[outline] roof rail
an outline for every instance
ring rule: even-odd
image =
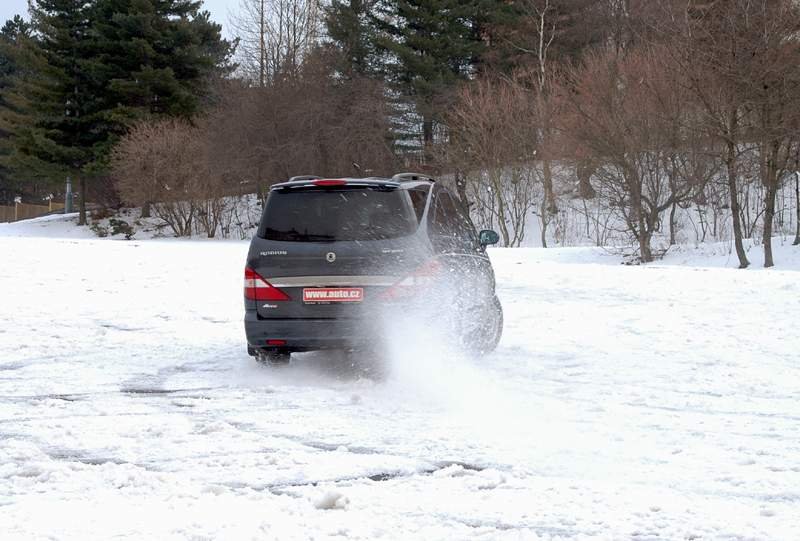
[[[435,182],[434,178],[426,174],[410,172],[402,173],[395,174],[391,179],[398,182],[419,181],[426,181]]]
[[[299,181],[312,180],[317,180],[323,178],[315,175],[297,175],[299,176],[294,176],[289,179],[289,182]]]

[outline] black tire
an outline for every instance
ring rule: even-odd
[[[496,296],[482,309],[475,310],[468,318],[467,324],[462,327],[462,342],[468,353],[477,356],[484,356],[495,350],[502,336],[504,319],[502,306]]]
[[[256,351],[256,358],[260,364],[268,366],[278,366],[289,365],[291,358],[291,352],[275,351]]]
[[[358,376],[376,380],[384,380],[388,370],[383,354],[380,348],[370,347],[364,347],[345,350],[342,353],[342,358],[348,369]]]

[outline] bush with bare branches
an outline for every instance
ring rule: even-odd
[[[220,171],[214,165],[214,159],[207,134],[211,132],[206,121],[202,120],[196,125],[177,120],[146,121],[136,126],[120,143],[115,150],[112,162],[118,189],[125,202],[134,205],[151,204],[154,214],[165,222],[176,236],[188,236],[195,232],[203,232],[210,238],[221,232],[226,236],[228,232],[222,225],[230,222],[232,208],[236,202],[229,196],[233,194]]]
[[[299,78],[277,82],[267,87],[253,87],[232,81],[220,84],[218,104],[206,116],[191,123],[180,121],[146,121],[133,128],[116,148],[113,161],[114,174],[123,200],[132,205],[152,204],[153,212],[167,223],[178,237],[202,231],[210,237],[231,235],[231,226],[240,222],[234,197],[255,191],[262,193],[267,186],[297,174],[310,173],[333,176],[389,174],[393,169],[395,161],[389,136],[389,125],[381,83],[362,79],[336,80],[327,69],[325,52],[319,51],[305,60]]]
[[[112,160],[118,188],[124,201],[129,204],[142,205],[152,202],[155,214],[166,222],[177,236],[189,236],[191,232],[196,209],[192,203],[194,183],[204,160],[197,160],[203,152],[196,128],[182,121],[171,120],[140,123],[120,143],[116,149]]]
[[[684,126],[689,116],[680,86],[666,76],[659,66],[665,52],[661,47],[642,48],[624,54],[612,49],[589,54],[581,66],[572,70],[560,90],[569,112],[563,119],[563,132],[588,153],[597,165],[594,175],[599,187],[599,193],[609,207],[620,216],[637,245],[641,261],[653,261],[652,236],[660,230],[663,212],[689,200],[703,188],[698,181],[699,170]]]
[[[486,78],[464,88],[449,118],[451,140],[445,159],[451,167],[458,169],[467,181],[462,196],[469,194],[472,213],[483,227],[498,227],[502,241],[505,246],[518,246],[524,238],[525,223],[536,203],[533,171],[529,166],[536,154],[535,104],[524,85],[512,80]]]
[[[209,114],[208,122],[213,129],[208,134],[215,159],[213,165],[229,177],[228,183],[245,183],[260,193],[270,184],[298,174],[340,176],[389,174],[395,169],[397,160],[392,150],[389,117],[382,83],[364,78],[339,79],[330,73],[331,58],[325,51],[316,50],[306,58],[298,78],[279,82],[266,87],[251,87],[232,83],[225,87],[218,107]]]

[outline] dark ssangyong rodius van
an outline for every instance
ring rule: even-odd
[[[453,342],[478,355],[494,350],[502,333],[503,313],[495,292],[494,274],[485,246],[498,242],[498,234],[487,229],[478,234],[449,191],[428,177],[409,173],[388,178],[326,179],[299,176],[271,188],[257,233],[250,246],[244,276],[245,327],[249,353],[265,362],[286,362],[292,352],[369,347],[380,341],[384,322],[396,317],[426,317],[447,319]]]

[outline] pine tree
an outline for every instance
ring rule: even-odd
[[[1,93],[11,106],[0,110],[0,127],[11,134],[13,152],[4,162],[26,178],[37,176],[60,181],[68,174],[77,177],[81,195],[79,224],[85,224],[86,181],[105,174],[110,150],[131,124],[142,118],[153,116],[174,116],[188,118],[197,113],[207,100],[209,83],[226,65],[231,46],[220,37],[221,28],[209,20],[208,12],[199,12],[201,2],[185,0],[36,0],[31,3],[32,25],[37,39],[27,41],[18,54],[18,61],[24,68],[23,76],[15,77],[14,87]]]
[[[495,18],[486,33],[489,43],[483,61],[491,71],[509,74],[520,68],[541,69],[542,59],[540,55],[545,49],[547,62],[553,65],[579,61],[587,49],[611,42],[611,25],[605,23],[611,16],[609,12],[613,6],[594,0],[511,0],[501,17]]]
[[[2,92],[8,106],[3,111],[0,127],[10,133],[13,146],[12,152],[4,162],[29,180],[33,178],[55,179],[80,172],[91,160],[91,150],[99,136],[86,125],[85,112],[89,102],[86,90],[88,85],[82,70],[84,48],[83,41],[89,26],[87,0],[37,0],[30,5],[33,30],[38,39],[22,41],[16,59],[23,72],[15,77],[12,89]],[[85,188],[83,176],[79,175],[80,185]],[[85,212],[81,212],[81,222],[85,224]]]
[[[379,31],[376,40],[377,49],[382,52],[385,73],[403,96],[411,99],[416,113],[421,117],[424,150],[428,155],[433,142],[436,125],[440,120],[455,87],[475,72],[487,44],[484,33],[489,24],[506,9],[506,3],[500,0],[380,0],[376,6],[373,22]]]
[[[0,110],[6,109],[12,106],[3,98],[3,91],[11,87],[13,78],[17,75],[19,68],[15,59],[15,51],[22,40],[30,38],[30,25],[24,21],[21,16],[18,15],[6,22],[0,31]],[[10,153],[10,134],[0,128],[0,204],[10,204],[14,197],[17,187],[10,170],[2,165],[2,157],[7,157]]]
[[[328,37],[339,52],[342,59],[340,69],[346,76],[375,76],[378,70],[376,55],[376,30],[370,16],[377,0],[333,0],[326,10],[325,23]]]
[[[221,27],[210,20],[208,12],[200,12],[201,2],[192,0],[98,0],[93,11],[94,23],[89,43],[94,57],[102,59],[102,63],[93,65],[98,70],[91,72],[97,112],[96,121],[109,135],[99,151],[100,160],[95,169],[105,169],[111,149],[132,124],[144,118],[175,117],[187,119],[198,113],[208,99],[209,83],[213,75],[221,76],[232,69],[228,62],[232,49],[231,44],[221,38]],[[149,203],[142,208],[143,217],[150,217]]]
[[[94,105],[95,122],[108,134],[99,158],[106,159],[109,150],[133,122],[149,117],[178,117],[188,119],[198,113],[209,99],[209,83],[215,74],[220,76],[230,68],[227,63],[231,52],[231,45],[221,38],[221,27],[210,20],[208,12],[199,12],[201,2],[188,0],[97,0],[92,11],[93,24],[87,40],[87,50],[99,61],[85,64]]]
[[[19,14],[10,19],[0,29],[0,88],[6,87],[10,79],[17,70],[17,64],[14,58],[13,50],[20,40],[25,38],[29,38],[31,34],[31,30],[30,26]]]

